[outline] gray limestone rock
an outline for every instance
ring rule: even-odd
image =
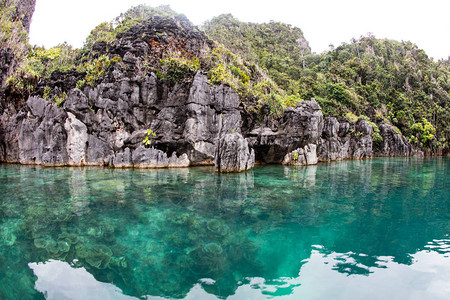
[[[109,165],[116,168],[128,168],[133,167],[132,160],[132,156],[131,152],[129,148],[125,148],[123,152],[117,153],[115,155],[111,155],[109,159]]]
[[[56,107],[56,105],[38,97],[31,97],[26,104],[28,111],[19,128],[17,133],[18,137],[17,141],[18,145],[18,162],[25,164],[64,165],[68,161],[67,148],[67,135],[63,125],[67,115],[63,110]]]
[[[88,135],[88,138],[86,146],[86,158],[85,165],[96,165],[100,166],[108,164],[108,158],[112,153],[112,149],[110,144],[100,139],[96,136],[92,135]]]
[[[168,160],[167,154],[160,150],[153,148],[146,148],[142,145],[133,151],[132,158],[133,165],[136,167],[147,168],[160,168],[167,167],[169,163],[169,158]]]
[[[255,123],[253,128],[248,132],[248,138],[251,147],[255,149],[257,160],[266,163],[281,163],[287,153],[299,148],[303,148],[309,144],[319,144],[324,124],[323,121],[323,115],[319,105],[314,99],[310,101],[301,101],[296,108],[288,108],[282,117],[277,120],[269,119],[260,124]]]
[[[318,160],[316,151],[317,147],[315,144],[309,144],[304,147],[304,149],[305,157],[307,165],[312,165],[317,164]]]
[[[363,119],[359,119],[355,125],[355,138],[351,141],[352,153],[352,158],[354,159],[371,158],[373,154],[372,151],[373,142],[372,137],[373,129],[368,122],[364,121]]]
[[[62,107],[39,97],[29,97],[23,106],[13,111],[2,111],[0,118],[0,161],[50,165],[102,165],[116,167],[138,167],[143,168],[182,167],[198,165],[214,165],[219,172],[243,171],[252,168],[256,161],[263,163],[281,163],[289,165],[310,165],[322,161],[369,158],[374,155],[393,156],[424,155],[416,150],[390,126],[385,124],[379,125],[383,143],[374,144],[372,137],[373,129],[367,122],[361,119],[355,124],[329,117],[324,118],[320,106],[315,100],[298,102],[297,107],[290,107],[280,116],[271,115],[266,104],[257,114],[248,111],[236,92],[228,84],[211,85],[205,73],[200,71],[176,83],[169,80],[161,80],[153,73],[149,73],[143,63],[152,65],[152,47],[147,41],[157,39],[162,47],[170,41],[183,43],[188,53],[198,57],[206,45],[213,45],[204,34],[193,29],[190,24],[180,19],[167,19],[152,16],[151,22],[118,35],[118,39],[110,43],[101,42],[93,46],[98,53],[121,57],[123,62],[115,64],[92,86],[87,85],[79,89],[74,87],[78,79],[84,78],[85,74],[74,72],[51,74],[55,90],[68,92]],[[14,65],[14,56],[0,48],[0,70],[5,74]],[[150,137],[152,148],[145,147],[142,142],[146,137],[148,128],[156,135]],[[34,3],[34,0],[20,0],[24,3]]]
[[[171,168],[188,167],[190,164],[190,162],[187,154],[185,153],[184,153],[178,157],[177,156],[175,152],[173,152],[172,156],[169,158],[168,167]]]
[[[282,124],[285,134],[288,134],[293,141],[298,141],[304,145],[317,142],[321,135],[324,126],[323,119],[323,115],[319,104],[314,99],[310,101],[301,101],[296,108],[287,108],[282,120]]]
[[[321,138],[318,144],[318,161],[325,161],[342,160],[345,156],[343,149],[343,143],[342,139],[339,135],[341,125],[336,118],[332,117],[327,117],[324,121],[324,127]]]
[[[146,148],[142,145],[133,151],[132,156],[132,162],[134,167],[143,168],[156,168],[179,167],[187,167],[191,164],[186,154],[182,154],[179,158],[174,151],[169,159],[166,153],[160,150],[153,148]]]
[[[247,142],[240,133],[235,132],[233,133],[228,133],[223,136],[218,143],[217,152],[215,160],[215,165],[216,171],[221,172],[239,172],[243,171],[248,170],[254,167],[255,159],[254,160],[255,155],[253,149],[250,150]]]
[[[292,165],[296,166],[307,165],[314,165],[318,163],[318,159],[316,149],[317,151],[317,145],[313,144],[309,144],[302,148],[298,148],[291,152],[286,154],[283,160],[282,164],[285,165]]]
[[[298,148],[293,151],[286,154],[283,160],[282,164],[285,165],[300,166],[305,165],[307,164],[305,156],[304,149],[302,148]]]
[[[401,135],[396,131],[395,131],[393,127],[387,124],[381,124],[378,126],[380,130],[380,134],[384,140],[379,144],[375,146],[375,151],[374,151],[377,156],[407,156],[411,155],[412,150],[412,146],[408,143],[405,137]]]
[[[67,133],[67,146],[68,162],[66,162],[70,165],[83,165],[86,160],[86,149],[88,138],[87,129],[86,125],[79,120],[71,113],[67,112],[68,117],[65,122],[64,127]]]

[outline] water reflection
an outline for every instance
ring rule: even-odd
[[[318,293],[315,299],[327,299],[327,292],[336,294],[338,285],[349,289],[381,285],[383,276],[392,281],[397,276],[422,278],[436,288],[428,294],[438,298],[437,292],[448,291],[440,276],[416,271],[424,268],[444,274],[449,273],[450,200],[448,196],[449,159],[376,159],[303,167],[264,166],[245,173],[217,175],[212,168],[164,170],[121,170],[94,168],[48,168],[0,165],[0,274],[0,295],[7,299],[39,299],[45,295],[65,295],[71,288],[52,283],[46,276],[60,269],[60,274],[83,272],[84,276],[73,280],[87,289],[99,288],[114,299],[127,295],[137,297],[206,298],[246,298],[288,297],[305,295],[325,283],[322,294]],[[401,289],[415,291],[415,285],[400,278],[397,282]],[[98,282],[91,286],[85,280]]]
[[[396,263],[394,257],[386,256],[376,257],[376,264],[367,266],[350,258],[358,254],[351,253],[343,254],[333,252],[327,255],[317,251],[312,251],[311,256],[303,266],[300,272],[301,286],[294,292],[296,299],[341,299],[447,299],[450,292],[450,285],[448,279],[450,275],[450,259],[439,253],[422,250],[411,255],[413,263],[409,265]],[[359,271],[352,273],[351,269],[364,270],[365,276],[359,276]],[[335,272],[336,267],[345,272]],[[341,269],[348,263],[349,269]]]
[[[450,292],[450,284],[448,280],[450,276],[450,239],[434,240],[428,244],[439,246],[426,248],[440,249],[441,251],[422,250],[412,255],[413,261],[411,265],[398,264],[389,256],[368,259],[375,261],[369,263],[370,267],[355,260],[356,256],[368,258],[366,254],[326,252],[323,246],[313,246],[309,257],[304,260],[298,275],[292,278],[286,277],[271,279],[266,279],[261,277],[245,278],[240,282],[234,294],[227,299],[265,299],[275,297],[279,299],[409,299],[447,299]],[[52,260],[45,263],[30,263],[29,266],[37,277],[35,288],[46,295],[46,299],[52,300],[71,299],[137,299],[139,298],[124,295],[122,291],[110,283],[101,282],[97,280],[83,268],[75,268],[67,263]],[[190,288],[184,299],[219,299],[210,289],[217,283],[214,279],[202,278]],[[168,299],[162,297],[146,295],[144,299]]]
[[[94,277],[83,268],[74,268],[65,262],[51,260],[44,263],[30,263],[29,266],[37,277],[35,288],[44,294],[48,300],[79,299],[87,300],[108,299],[138,299],[136,298],[123,295],[122,291],[112,284],[97,281]]]

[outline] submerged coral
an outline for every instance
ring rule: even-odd
[[[111,249],[104,245],[94,245],[91,247],[89,247],[88,253],[85,259],[86,262],[91,266],[98,269],[104,269],[108,267],[110,261],[113,254],[111,250]]]
[[[31,271],[19,271],[30,262],[44,262],[54,259],[68,262],[74,268],[84,267],[98,280],[112,283],[129,295],[144,297],[148,295],[172,298],[184,298],[191,288],[207,277],[213,284],[201,284],[205,290],[223,298],[233,294],[239,285],[244,284],[249,277],[274,278],[297,276],[303,259],[308,258],[311,252],[310,245],[327,244],[329,251],[348,252],[342,238],[358,246],[357,252],[367,253],[372,259],[368,260],[361,256],[351,256],[357,264],[377,268],[378,245],[372,243],[377,228],[407,207],[385,200],[386,185],[394,187],[399,199],[416,199],[409,214],[420,224],[435,223],[425,231],[417,225],[415,229],[420,235],[405,241],[404,236],[391,242],[385,252],[390,253],[399,261],[407,262],[411,253],[437,236],[445,235],[448,228],[444,209],[420,214],[420,207],[440,206],[448,200],[438,192],[435,197],[423,201],[410,195],[422,184],[443,180],[445,172],[440,169],[440,176],[430,178],[418,175],[423,162],[398,160],[396,164],[384,165],[377,161],[343,162],[330,168],[290,169],[269,166],[255,169],[254,178],[244,178],[240,175],[222,175],[217,179],[212,168],[195,168],[188,171],[146,170],[108,170],[86,168],[83,173],[68,169],[54,169],[19,166],[0,167],[0,175],[9,182],[1,188],[0,251],[0,272],[10,277],[0,278],[0,287],[15,281],[31,285],[23,291],[33,290],[34,283]],[[121,181],[122,191],[121,199],[110,199],[111,195],[91,186],[99,179]],[[365,235],[360,234],[360,228],[354,224],[363,224],[359,210],[370,216]],[[393,225],[381,229],[395,236],[404,229]],[[71,185],[74,181],[83,187],[83,199],[72,195],[78,192]],[[399,190],[405,179],[414,182],[415,186],[409,190]],[[367,206],[369,199],[359,197],[366,191],[378,200]],[[357,274],[357,269],[344,267],[335,271]],[[52,218],[48,212],[58,206],[56,214],[70,217]],[[75,214],[80,200],[85,204],[82,214]],[[175,190],[183,194],[171,202]],[[386,180],[387,174],[404,174],[390,179]],[[199,187],[195,189],[179,189],[186,185]],[[152,201],[148,201],[148,188],[152,190]],[[406,171],[412,166],[412,176]],[[348,185],[351,180],[357,184]]]

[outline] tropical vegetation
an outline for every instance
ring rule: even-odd
[[[371,34],[341,45],[321,54],[312,54],[299,29],[294,29],[290,26],[274,22],[259,24],[241,22],[229,15],[222,15],[206,23],[204,29],[208,35],[247,59],[258,64],[267,70],[273,80],[289,95],[299,95],[301,99],[315,98],[320,104],[325,115],[330,115],[342,118],[351,114],[355,116],[366,116],[372,124],[384,122],[392,125],[407,137],[411,143],[426,150],[436,152],[449,150],[450,128],[450,75],[449,60],[434,60],[428,57],[424,51],[411,42],[377,39]],[[379,133],[375,130],[375,139],[379,142]]]
[[[197,56],[187,52],[179,45],[169,44],[165,46],[154,41],[154,47],[165,47],[155,63],[143,60],[143,70],[155,73],[160,80],[166,80],[176,83],[191,79],[198,70],[206,71],[211,84],[227,84],[237,91],[247,109],[258,111],[266,104],[272,116],[280,116],[288,106],[296,106],[299,101],[315,98],[322,108],[324,114],[353,122],[361,117],[365,118],[374,129],[374,141],[378,144],[382,139],[378,125],[384,123],[392,125],[413,144],[427,151],[437,153],[448,152],[450,148],[450,63],[448,59],[435,61],[411,42],[378,39],[370,34],[341,45],[321,54],[312,53],[308,43],[299,28],[273,21],[262,24],[242,22],[230,15],[221,15],[205,23],[201,28],[214,43]],[[123,59],[100,52],[95,45],[112,43],[133,27],[144,23],[152,17],[158,16],[188,21],[185,17],[174,12],[169,6],[151,7],[140,5],[129,10],[112,21],[99,24],[87,38],[82,49],[74,49],[66,44],[47,49],[29,46],[23,28],[12,17],[14,7],[1,6],[0,14],[1,28],[0,43],[2,49],[14,49],[20,58],[20,65],[7,81],[11,94],[25,98],[34,93],[40,93],[45,97],[60,102],[66,91],[60,90],[53,94],[51,87],[36,89],[39,83],[50,77],[54,71],[63,72],[76,71],[81,75],[76,87],[93,86],[105,75],[106,71]],[[2,1],[2,6],[9,1]]]

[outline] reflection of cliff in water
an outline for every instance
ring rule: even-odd
[[[346,161],[324,165],[301,167],[265,166],[243,173],[218,175],[210,168],[151,170],[121,170],[94,168],[44,168],[24,166],[0,166],[1,191],[0,216],[0,272],[5,275],[0,281],[0,291],[8,298],[21,295],[37,295],[33,288],[35,279],[27,265],[31,262],[43,262],[52,259],[70,262],[73,267],[83,267],[100,281],[115,284],[127,294],[136,296],[149,295],[183,298],[201,278],[211,278],[215,284],[201,284],[205,290],[221,297],[230,295],[250,278],[273,280],[297,277],[303,261],[311,256],[312,245],[320,245],[317,251],[326,256],[341,252],[345,257],[336,257],[333,269],[348,274],[370,275],[369,268],[382,268],[380,257],[391,257],[396,263],[411,264],[411,255],[422,249],[432,250],[428,244],[449,234],[449,200],[447,193],[448,159],[377,159],[359,161]]]

